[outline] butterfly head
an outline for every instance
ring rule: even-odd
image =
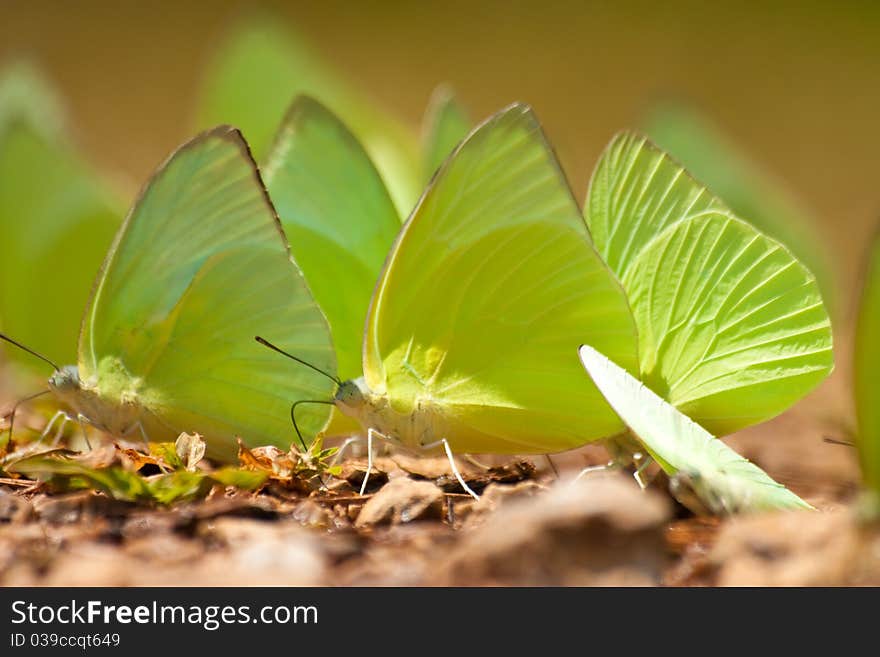
[[[80,413],[82,405],[81,401],[86,394],[77,366],[73,365],[68,365],[59,368],[49,377],[48,384],[49,389],[59,401],[73,409],[76,413]]]
[[[686,507],[698,515],[727,515],[735,512],[737,508],[728,495],[719,487],[717,478],[709,478],[695,468],[680,470],[670,478],[669,489],[673,496]]]
[[[365,382],[361,379],[355,379],[342,382],[338,387],[333,400],[336,405],[344,412],[351,414],[351,412],[361,408],[367,401],[367,395],[364,388]]]
[[[78,369],[76,365],[67,365],[56,370],[49,378],[49,386],[51,390],[63,396],[66,393],[71,393],[78,390],[82,387]]]

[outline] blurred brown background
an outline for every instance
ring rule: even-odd
[[[43,65],[67,97],[81,144],[102,167],[116,172],[136,186],[171,149],[190,135],[201,73],[215,45],[237,19],[258,7],[269,9],[303,33],[330,62],[407,120],[418,122],[432,87],[441,80],[451,82],[476,119],[516,99],[534,104],[581,197],[599,151],[616,130],[635,124],[654,100],[676,96],[695,103],[750,155],[784,180],[819,217],[839,260],[843,283],[851,289],[865,237],[880,219],[880,2],[804,3],[590,2],[339,2],[178,2],[3,0],[0,24],[0,63],[16,55],[30,55]]]

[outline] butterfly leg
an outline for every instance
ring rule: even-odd
[[[453,454],[447,440],[444,438],[440,440],[443,445],[449,462],[454,475],[462,488],[476,500],[480,499],[479,495],[474,492],[466,483],[460,473],[456,465]]]
[[[373,434],[376,433],[373,428],[368,428],[367,435],[367,469],[358,495],[364,495],[369,478],[373,465],[373,451],[372,446],[373,438]]]
[[[345,439],[342,443],[338,449],[331,462],[331,465],[335,465],[338,464],[347,448],[351,445],[359,441],[360,437],[356,436],[352,436]]]
[[[554,462],[549,454],[545,454],[544,456],[550,468],[553,473],[556,480],[560,478],[559,472]]]
[[[487,471],[491,469],[489,466],[481,462],[472,455],[470,454],[463,454],[461,457],[469,463],[482,470]]]
[[[64,430],[68,422],[72,421],[71,420],[70,416],[65,413],[64,412],[62,420],[56,432],[52,442],[52,448],[56,447],[59,443],[63,435]]]
[[[86,445],[89,451],[93,450],[92,449],[85,426],[87,419],[84,415],[78,414],[76,419],[82,431],[83,437]]]
[[[8,415],[9,422],[8,429],[8,443],[11,443],[13,438],[13,431],[16,413],[19,406],[27,402],[45,394],[51,392],[47,389],[20,399],[16,401]],[[1,335],[0,333],[0,337],[9,340]]]
[[[633,460],[636,462],[641,462],[632,475],[642,490],[645,490],[650,480],[645,481],[643,477],[643,473],[653,462],[653,458],[640,452],[633,453]]]
[[[453,453],[445,437],[439,441],[432,443],[423,445],[421,449],[428,451],[438,446],[442,445],[445,451],[447,458],[452,470],[453,474],[460,485],[464,490],[476,500],[480,500],[480,496],[471,489],[467,484],[460,473],[455,462]]]
[[[149,452],[149,438],[141,421],[139,421],[137,425],[144,441],[144,444]]]
[[[579,481],[583,477],[592,473],[605,471],[617,466],[616,460],[611,460],[604,464],[591,466],[583,468],[574,479],[573,482]]]
[[[42,442],[44,440],[51,430],[58,418],[64,416],[66,419],[66,414],[63,410],[58,410],[52,417],[43,430],[39,437],[38,442]],[[56,438],[52,445],[57,444],[57,440],[60,436],[56,433]],[[65,422],[62,422],[61,427],[63,428]]]

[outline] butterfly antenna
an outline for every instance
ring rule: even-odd
[[[0,332],[0,339],[5,341],[36,357],[52,366],[57,371],[61,369],[58,365],[46,357],[27,347],[6,335]]]
[[[296,409],[300,404],[311,403],[318,404],[333,405],[334,401],[322,400],[298,400],[292,404],[290,412],[291,418],[295,431],[302,446],[303,450],[308,450],[308,448],[296,421],[295,414]]]
[[[829,444],[851,447],[855,447],[855,443],[852,441],[844,439],[840,439],[830,436],[823,436],[823,441]]]
[[[50,392],[51,391],[47,389],[20,399],[16,401],[8,415],[9,415],[9,425],[8,432],[9,436],[8,441],[10,443],[12,442],[14,423],[17,410],[20,405],[24,403],[32,400]]]
[[[281,349],[258,335],[254,339],[259,343],[293,360],[310,368],[335,382],[338,386],[343,383],[336,377],[308,362]],[[333,403],[321,401],[320,403]]]

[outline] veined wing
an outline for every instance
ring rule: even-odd
[[[397,239],[373,297],[364,343],[365,380],[374,392],[387,394],[395,411],[406,414],[428,408],[447,417],[457,432],[447,437],[454,448],[461,451],[552,452],[616,433],[622,426],[593,385],[585,384],[571,349],[583,339],[593,340],[625,364],[635,367],[635,332],[622,289],[597,255],[562,172],[530,109],[516,104],[480,125],[445,163]]]
[[[372,293],[386,257],[400,228],[400,221],[386,187],[362,146],[347,128],[324,106],[307,97],[300,97],[293,104],[277,136],[264,170],[267,187],[290,242],[292,252],[315,298],[329,321],[337,350],[338,374],[342,379],[356,378],[362,374],[362,350],[364,325]]]
[[[785,247],[735,216],[664,153],[643,138],[624,133],[613,140],[596,168],[584,213],[597,247],[625,288],[638,330],[641,379],[656,392],[712,432],[726,433],[774,417],[817,385],[833,368],[831,324],[814,277]]]
[[[204,435],[215,455],[230,455],[236,434],[252,444],[290,444],[289,409],[292,400],[329,398],[331,383],[305,368],[297,371],[252,339],[257,333],[269,337],[319,366],[333,370],[335,364],[328,326],[289,254],[280,225],[245,144],[237,130],[221,126],[180,147],[150,181],[119,232],[98,279],[82,325],[79,363],[81,376],[112,396],[125,380],[137,382],[142,390],[141,400],[155,416],[151,431],[198,431]],[[312,435],[326,422],[327,410],[319,406],[301,418],[305,430]]]
[[[446,159],[468,134],[472,125],[464,109],[460,104],[451,89],[445,86],[439,86],[433,93],[423,121],[422,149],[424,180],[426,185]]]

